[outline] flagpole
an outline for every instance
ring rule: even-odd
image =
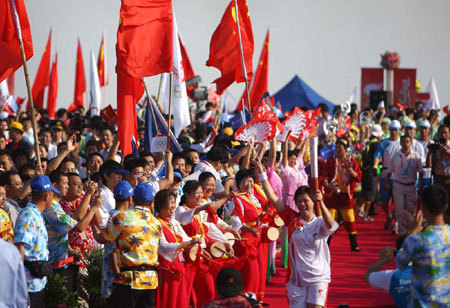
[[[171,127],[171,123],[172,105],[173,87],[173,71],[171,71],[170,74],[170,87],[169,102],[168,121],[168,133],[167,140],[168,144],[167,146],[169,152],[170,150],[170,145]]]
[[[31,109],[32,124],[33,128],[34,143],[34,147],[37,164],[37,166],[41,167],[41,160],[39,148],[39,141],[37,132],[37,128],[35,112],[30,82],[28,70],[27,63],[22,37],[20,22],[17,12],[14,0],[9,0],[11,13],[14,23],[20,46],[22,58],[25,77],[27,89],[28,98]]]
[[[249,88],[247,78],[247,72],[245,64],[241,35],[239,17],[238,9],[237,0],[234,0],[235,5],[236,19],[238,34],[241,60],[241,64],[244,76],[245,85],[246,89],[247,103],[248,101],[248,107],[250,115],[250,121],[252,117],[251,112],[251,106],[250,101]]]
[[[153,120],[157,133],[158,136],[160,133],[156,120],[155,114],[154,112],[153,105],[150,98],[147,86],[143,77],[142,80],[144,87],[147,98],[147,104],[151,105],[150,106],[151,111]]]
[[[158,107],[160,104],[160,96],[162,87],[163,75],[164,74],[163,72],[160,76],[160,80],[159,84],[157,98],[157,102],[156,100]],[[164,112],[164,110],[160,110],[162,111],[163,114]]]

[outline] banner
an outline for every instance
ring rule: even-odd
[[[415,108],[416,92],[416,87],[415,89],[416,81],[416,69],[394,69],[394,93],[393,95],[394,103],[399,103],[410,108]]]
[[[379,91],[383,90],[384,74],[384,70],[381,68],[361,68],[361,106],[360,110],[364,110],[365,108],[370,107],[370,91]]]

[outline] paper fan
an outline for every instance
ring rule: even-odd
[[[265,119],[254,119],[245,125],[239,128],[235,133],[235,139],[240,141],[244,141],[248,142],[252,140],[256,143],[259,143],[273,139],[275,135],[276,131],[276,125],[273,120]]]
[[[296,107],[294,110],[283,123],[284,129],[286,131],[290,131],[290,136],[288,136],[292,139],[299,139],[303,135],[306,128],[307,123],[307,119],[303,111]]]

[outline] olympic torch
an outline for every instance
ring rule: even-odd
[[[319,188],[318,163],[318,138],[317,136],[314,136],[310,137],[310,167],[312,180],[313,190],[315,192],[320,189]],[[317,216],[321,216],[321,213],[320,204],[318,200],[315,204],[315,212]]]

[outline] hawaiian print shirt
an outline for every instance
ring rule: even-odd
[[[113,218],[112,223],[109,223],[104,233],[105,238],[111,242],[116,241],[117,247],[119,251],[119,267],[127,267],[144,265],[153,266],[158,266],[158,250],[160,238],[162,234],[162,229],[160,224],[157,219],[153,216],[148,208],[136,207],[134,209],[120,213]],[[114,282],[125,285],[130,285],[132,289],[156,289],[158,285],[158,276],[156,271],[127,271],[115,276]]]
[[[73,229],[77,224],[76,220],[72,219],[70,215],[66,214],[62,208],[58,201],[54,200],[53,201],[50,207],[43,211],[42,215],[44,219],[48,234],[49,242],[48,240],[49,257],[49,261],[53,263],[62,260],[66,259],[68,257],[69,231]]]
[[[6,241],[10,241],[14,238],[14,234],[10,219],[8,213],[2,209],[0,209],[0,238]]]
[[[24,245],[24,249],[25,261],[48,261],[48,255],[49,255],[47,246],[48,238],[47,232],[44,221],[40,212],[33,203],[28,203],[26,207],[21,211],[17,219],[14,231],[15,235],[14,240],[14,244],[23,243]],[[25,271],[26,275],[28,292],[38,292],[44,289],[47,282],[47,278],[36,278],[31,275],[26,266]]]
[[[102,274],[101,289],[101,298],[108,298],[111,296],[113,287],[114,274],[110,265],[109,258],[110,255],[113,254],[116,247],[116,242],[112,242],[114,243],[104,245],[103,258]],[[113,217],[120,212],[116,210],[109,211],[109,217]]]
[[[411,286],[411,295],[409,307],[450,307],[450,224],[443,226],[428,226],[423,232],[407,237],[401,249],[397,255],[397,265],[401,270],[405,270],[408,266],[408,262],[412,261]]]
[[[79,232],[74,230],[69,231],[69,245],[74,249],[79,250],[82,252],[86,252],[91,250],[95,247],[95,242],[92,229],[89,224],[83,232]],[[84,197],[85,196],[81,196],[76,202],[75,206],[70,202],[63,198],[60,200],[60,204],[63,209],[68,215],[73,216],[73,215],[80,204]]]

